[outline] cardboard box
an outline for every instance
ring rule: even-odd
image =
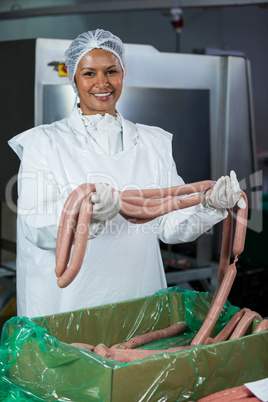
[[[257,334],[251,334],[258,321],[254,320],[245,337],[212,345],[194,347],[181,352],[169,353],[165,352],[129,363],[120,363],[97,355],[87,350],[73,347],[69,343],[80,342],[96,345],[102,343],[111,346],[138,334],[166,327],[176,322],[186,321],[189,329],[186,333],[157,344],[159,348],[189,343],[204,320],[212,298],[211,294],[184,290],[176,287],[166,289],[148,297],[71,312],[32,319],[21,317],[15,317],[8,321],[3,329],[0,353],[2,364],[2,392],[8,389],[15,393],[22,393],[26,399],[51,401],[62,400],[78,402],[91,401],[135,402],[140,401],[193,401],[217,391],[268,377],[268,331]],[[219,318],[214,335],[224,326],[238,309],[227,302]]]

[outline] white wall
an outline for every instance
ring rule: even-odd
[[[180,36],[179,44],[181,53],[190,53],[195,49],[203,49],[210,46],[219,47],[223,45],[232,50],[239,50],[244,52],[247,58],[251,61],[253,85],[257,151],[268,151],[268,115],[267,111],[268,99],[268,83],[266,78],[268,67],[267,41],[268,37],[268,8],[261,8],[257,6],[237,6],[233,7],[201,8],[184,10],[183,16],[185,21],[185,25]],[[170,23],[169,17],[160,11],[133,11],[131,12],[116,12],[44,17],[7,20],[0,20],[0,41],[9,40],[43,37],[65,39],[72,39],[82,32],[93,29],[102,28],[109,30],[120,37],[126,43],[138,43],[151,44],[161,51],[176,52],[176,35]],[[8,11],[12,4],[18,7],[36,7],[36,2],[28,0],[15,0],[13,2],[5,0],[1,2],[0,11]],[[71,0],[57,0],[57,2],[40,0],[37,6],[68,4],[75,3]]]

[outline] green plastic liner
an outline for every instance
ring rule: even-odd
[[[212,298],[212,294],[179,289],[173,286],[151,296],[77,311],[30,319],[23,317],[13,317],[3,326],[0,348],[0,400],[5,402],[14,401],[71,401],[75,402],[94,401],[136,402],[141,401],[196,401],[200,398],[223,389],[241,385],[247,382],[258,380],[268,376],[268,331],[256,334],[251,334],[259,321],[254,320],[244,337],[206,346],[197,346],[180,352],[168,353],[163,350],[169,347],[189,344],[201,326],[207,314]],[[163,349],[162,353],[128,363],[121,363],[99,356],[88,350],[71,346],[70,343],[79,342],[94,345],[102,343],[109,347],[122,342],[136,335],[166,327],[177,322],[186,322],[188,330],[184,333],[143,346],[143,348]],[[211,336],[216,335],[240,308],[232,306],[227,300]]]

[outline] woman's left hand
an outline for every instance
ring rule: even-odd
[[[236,204],[239,208],[246,209],[246,203],[241,195],[241,191],[240,186],[234,171],[230,171],[230,176],[223,176],[219,179],[218,179],[213,188],[211,192],[212,193],[208,192],[204,199],[203,204],[205,207],[209,207],[217,209],[228,209],[233,208]]]

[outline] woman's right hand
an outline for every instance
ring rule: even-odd
[[[96,183],[96,194],[92,194],[91,200],[93,203],[93,211],[92,216],[93,220],[98,221],[107,221],[112,219],[118,214],[120,210],[121,202],[119,194],[117,191],[112,192],[112,187],[104,183]]]

